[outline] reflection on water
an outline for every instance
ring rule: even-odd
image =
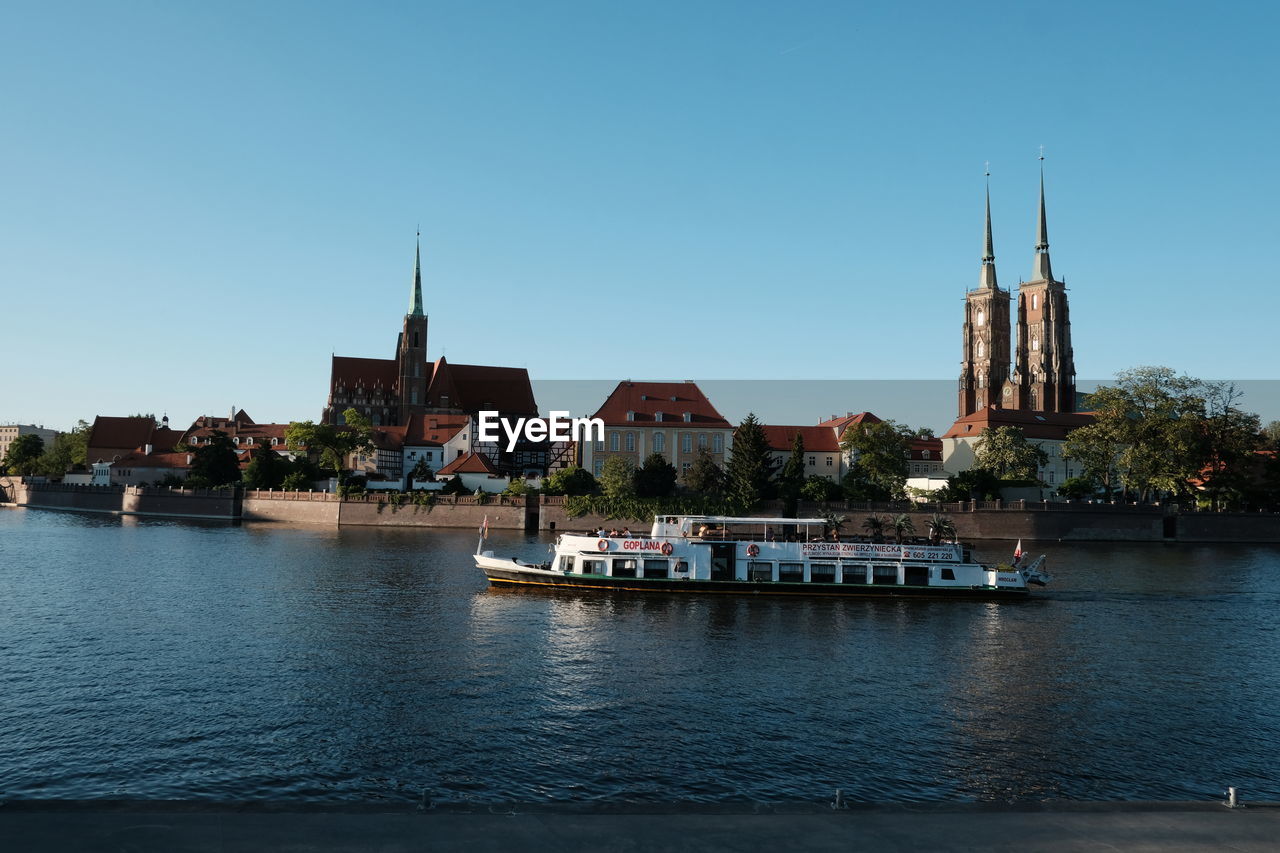
[[[1257,798],[1280,798],[1280,682],[1276,677],[1280,552],[1268,547],[1061,545],[1046,547],[1056,584],[1034,601],[1009,603],[650,596],[489,589],[471,563],[472,532],[243,526],[11,511],[0,512],[0,741],[6,797],[373,799],[592,801],[826,800],[837,787],[863,800],[1206,799],[1233,783]],[[495,531],[491,547],[533,560],[546,554],[547,540]],[[984,557],[1008,557],[1003,545]]]

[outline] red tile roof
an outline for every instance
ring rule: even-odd
[[[507,414],[531,416],[536,415],[538,411],[527,369],[519,368],[448,363],[442,356],[433,366],[427,396],[430,405],[458,409],[467,412],[494,410]],[[447,406],[442,401],[442,397],[448,397]]]
[[[398,450],[406,446],[442,446],[470,423],[469,415],[449,414],[430,414],[424,415],[414,414],[407,425],[395,426],[381,426],[372,428],[374,447],[387,450]]]
[[[92,426],[87,441],[87,447],[98,448],[131,449],[145,444],[156,429],[155,420],[149,417],[123,417],[97,416]]]
[[[717,411],[695,383],[689,382],[639,382],[621,381],[593,417],[601,418],[607,426],[624,426],[637,423],[648,424],[658,423],[656,416],[660,411],[663,415],[662,423],[683,424],[685,413],[691,414],[690,423],[709,428],[731,429],[732,425]],[[628,412],[634,413],[632,419],[627,418]]]
[[[497,471],[484,453],[468,452],[454,460],[435,473],[438,475],[450,475],[465,473],[481,473],[496,475]]]
[[[819,426],[833,429],[837,436],[841,436],[848,427],[863,423],[879,423],[883,420],[869,412],[849,413],[842,417],[834,416],[830,419],[820,422]]]
[[[350,390],[359,387],[367,389],[380,388],[389,393],[398,387],[398,366],[395,359],[382,359],[333,356],[331,370],[331,388],[343,387]]]
[[[769,449],[777,451],[790,451],[796,434],[800,433],[806,452],[836,452],[840,450],[835,430],[829,427],[817,426],[762,425]]]
[[[930,439],[923,439],[915,438],[908,441],[910,458],[919,461],[941,461],[943,448],[941,439],[936,438]],[[925,452],[929,453],[928,457],[924,457]]]
[[[1005,409],[990,406],[956,420],[942,438],[978,437],[986,427],[995,428],[1009,426],[1020,428],[1027,438],[1038,439],[1063,440],[1073,429],[1093,423],[1095,417],[1090,413],[1058,413]]]
[[[145,454],[139,449],[131,452],[112,464],[112,468],[154,468],[185,469],[190,468],[190,454],[170,451]]]

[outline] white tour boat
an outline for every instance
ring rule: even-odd
[[[1003,599],[1026,597],[1030,585],[1045,585],[1051,578],[1043,571],[1045,556],[1021,566],[1021,542],[1011,565],[986,565],[972,561],[969,550],[958,543],[928,544],[886,544],[827,537],[824,519],[749,518],[670,515],[656,517],[649,535],[561,534],[557,539],[550,562],[535,564],[497,556],[483,549],[485,529],[475,559],[492,584],[624,590],[629,591],[789,594],[873,597],[949,597]]]

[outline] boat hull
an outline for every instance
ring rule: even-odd
[[[496,586],[552,589],[595,590],[681,595],[694,594],[722,594],[857,598],[1005,600],[1024,600],[1029,597],[1026,588],[958,587],[781,582],[777,581],[722,581],[657,578],[631,578],[561,573],[520,566],[512,561],[477,557],[477,563],[485,572],[491,584]]]

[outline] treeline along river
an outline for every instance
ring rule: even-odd
[[[854,800],[1211,799],[1232,783],[1253,799],[1280,799],[1280,549],[1273,547],[1024,543],[1047,554],[1057,582],[1032,601],[1011,604],[602,595],[491,590],[470,561],[476,538],[466,531],[238,526],[0,510],[0,799],[119,798],[229,800],[419,800],[424,793],[434,802],[828,801],[837,787]],[[495,532],[490,548],[531,558],[544,555],[550,539]]]

